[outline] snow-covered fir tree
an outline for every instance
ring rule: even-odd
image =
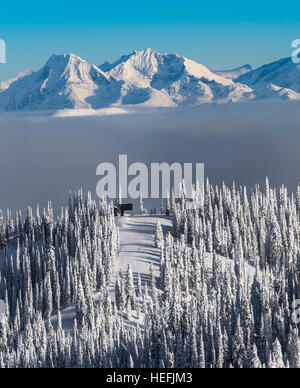
[[[155,244],[156,248],[161,248],[163,244],[164,237],[162,228],[160,223],[158,219],[156,223],[155,240]]]
[[[295,195],[289,195],[286,188],[272,189],[267,181],[264,191],[258,186],[250,192],[243,188],[213,187],[207,182],[205,192],[198,190],[195,197],[195,206],[187,206],[184,187],[179,201],[172,198],[170,206],[174,224],[158,250],[160,257],[159,280],[152,264],[148,275],[133,274],[132,268],[114,277],[119,249],[119,233],[115,222],[113,206],[102,200],[99,206],[88,195],[85,199],[80,191],[70,198],[68,206],[56,219],[50,203],[46,210],[34,212],[29,207],[24,220],[19,212],[14,220],[10,212],[0,214],[1,258],[0,297],[6,304],[5,320],[0,322],[0,368],[64,368],[73,367],[122,368],[126,367],[149,368],[157,367],[226,368],[300,368],[299,325],[292,319],[294,301],[300,299],[300,185]],[[73,328],[67,331],[64,326],[64,310],[69,307],[75,311]],[[136,314],[139,318],[139,324],[133,326],[127,318]],[[110,292],[112,281],[116,292]]]

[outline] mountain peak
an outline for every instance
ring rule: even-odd
[[[276,87],[271,87],[271,90],[289,89],[295,92],[300,93],[300,66],[294,63],[290,57],[279,60],[263,66],[246,74],[239,77],[236,81],[247,85],[256,90],[258,94],[266,96],[266,92],[269,88],[270,84]]]
[[[139,61],[141,64],[141,61],[146,61],[143,63],[148,62],[150,58],[157,57],[161,56],[166,54],[161,54],[153,49],[151,48],[145,48],[147,49],[139,50],[141,51],[135,50],[127,55],[122,55],[119,59],[112,63],[111,63],[107,61],[97,67],[101,70],[105,72],[109,72],[118,66],[127,62],[134,57],[134,61]],[[142,58],[138,60],[137,59],[137,58]]]
[[[68,53],[70,54],[53,54],[49,59],[46,64],[46,66],[53,67],[63,65],[65,66],[69,64],[73,64],[83,62],[81,63],[85,63],[87,62],[80,57],[79,56],[72,53]]]
[[[26,76],[21,77],[4,90],[0,90],[0,107],[5,110],[42,110],[79,109],[100,109],[116,102],[119,97],[121,83],[112,79],[95,66],[90,64],[75,54],[64,54],[60,55],[54,54],[40,70]]]
[[[154,55],[159,54],[157,51],[151,48],[147,48],[145,49],[140,51],[136,51],[136,54],[149,55],[147,56],[151,55]]]
[[[41,110],[82,109],[97,109],[114,106],[132,106],[173,107],[183,105],[191,106],[205,104],[222,104],[230,102],[240,102],[260,98],[300,99],[300,66],[293,63],[290,58],[278,61],[255,70],[248,64],[232,70],[219,71],[213,72],[203,65],[178,54],[160,53],[150,47],[140,51],[132,51],[129,55],[124,55],[112,63],[106,62],[98,67],[90,64],[75,54],[53,54],[41,69],[35,72],[28,71],[9,81],[0,83],[0,110]]]

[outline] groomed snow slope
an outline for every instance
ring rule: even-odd
[[[135,216],[116,219],[120,230],[120,254],[117,261],[117,265],[110,286],[110,295],[113,302],[114,299],[115,285],[118,274],[121,270],[125,274],[129,264],[131,266],[136,284],[138,272],[140,274],[143,286],[146,282],[150,285],[149,269],[152,262],[156,276],[159,276],[160,256],[160,250],[154,247],[154,236],[156,225],[156,221],[159,220],[162,226],[165,235],[171,230],[172,222],[171,217],[159,216]],[[73,305],[62,312],[62,326],[65,331],[69,331],[73,329],[76,312],[76,307]],[[133,312],[130,322],[126,322],[131,325],[135,325],[137,320]],[[57,323],[57,316],[52,317],[52,323],[55,329]],[[97,302],[99,296],[98,293],[95,293],[95,299]]]
[[[172,218],[161,215],[153,215],[149,216],[139,216],[125,217],[118,220],[118,224],[120,231],[120,243],[121,241],[120,254],[117,263],[117,267],[112,280],[111,289],[112,295],[114,292],[116,279],[120,271],[125,275],[129,264],[131,266],[135,282],[139,273],[141,277],[142,285],[146,282],[150,285],[149,268],[152,263],[156,276],[159,276],[160,262],[160,249],[155,248],[154,241],[154,236],[156,228],[156,220],[160,222],[165,237],[171,231],[172,223]],[[205,262],[208,268],[212,268],[213,256],[212,254],[207,253],[205,257]],[[228,263],[234,268],[234,261],[221,256],[224,270]],[[250,276],[254,278],[255,272],[255,267],[249,264],[247,270]]]
[[[160,215],[152,215],[150,216],[128,216],[117,220],[120,231],[120,253],[117,261],[117,265],[109,289],[112,302],[114,299],[115,285],[117,277],[120,271],[125,275],[129,264],[131,266],[134,277],[135,284],[139,273],[140,275],[143,287],[147,281],[150,290],[150,278],[149,273],[150,265],[152,264],[156,276],[159,277],[160,261],[160,249],[155,248],[154,243],[154,237],[156,226],[156,221],[159,220],[165,236],[171,231],[172,223],[172,218]],[[62,312],[62,324],[64,330],[69,331],[73,329],[74,321],[76,314],[76,307],[73,305]],[[136,313],[132,312],[129,320],[124,323],[135,327],[137,323],[142,324],[143,313],[138,320]],[[212,269],[212,254],[207,254],[205,260],[207,267]],[[222,257],[223,263],[223,268],[229,264],[234,268],[234,261]],[[248,273],[252,279],[255,274],[255,268],[251,265],[247,265]],[[57,322],[57,316],[52,317],[52,323],[55,329]],[[99,294],[95,292],[95,300],[98,301]],[[127,316],[122,314],[123,318],[126,320]]]
[[[121,243],[120,252],[113,282],[113,287],[115,283],[116,277],[121,270],[124,274],[127,271],[128,265],[131,265],[135,280],[139,272],[141,276],[142,282],[149,281],[149,270],[151,263],[152,263],[158,277],[158,272],[160,264],[160,249],[155,248],[154,241],[154,236],[156,228],[156,221],[159,220],[163,229],[164,235],[165,235],[171,230],[172,222],[171,218],[169,217],[158,215],[151,216],[135,216],[122,218],[118,221],[120,230],[120,239]]]

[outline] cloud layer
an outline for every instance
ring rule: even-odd
[[[300,127],[299,104],[292,103],[264,104],[253,103],[244,105],[239,104],[215,107],[206,107],[172,110],[147,110],[138,114],[82,118],[59,118],[19,117],[4,114],[0,118],[0,208],[24,209],[27,204],[34,205],[40,203],[43,207],[50,199],[56,208],[66,202],[68,191],[80,188],[91,190],[94,196],[97,182],[96,168],[99,163],[106,162],[117,163],[119,154],[127,154],[130,164],[137,161],[149,164],[153,162],[202,162],[206,164],[206,174],[213,183],[221,184],[223,180],[229,185],[234,181],[238,184],[252,186],[256,183],[264,184],[265,176],[269,176],[272,185],[277,186],[284,184],[294,191],[299,180],[300,150]]]

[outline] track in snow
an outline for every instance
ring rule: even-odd
[[[170,217],[157,215],[153,216],[130,216],[118,219],[117,222],[120,232],[120,253],[117,259],[117,265],[111,283],[109,291],[110,291],[111,300],[115,301],[115,283],[120,270],[125,274],[129,265],[131,265],[134,277],[135,283],[139,272],[143,284],[150,281],[149,272],[150,266],[152,262],[157,277],[159,273],[160,261],[160,250],[154,247],[154,237],[156,226],[156,221],[159,220],[161,224],[165,236],[171,230],[172,222]],[[72,331],[74,326],[74,321],[76,314],[76,306],[74,304],[62,311],[62,326],[65,331]],[[136,326],[136,320],[133,313],[130,321],[126,321],[132,326]],[[55,314],[51,320],[55,330],[57,326],[57,317]],[[95,301],[99,301],[99,293],[94,293]]]
[[[148,216],[129,216],[116,220],[120,231],[120,253],[117,259],[116,267],[109,289],[112,302],[115,300],[115,285],[117,277],[120,271],[125,275],[129,264],[131,266],[135,283],[136,283],[138,274],[140,274],[143,285],[150,282],[149,269],[152,262],[153,268],[157,277],[159,276],[160,262],[160,249],[155,248],[154,241],[154,236],[156,228],[156,221],[159,220],[163,228],[164,236],[171,230],[172,222],[171,217],[160,215],[152,215]],[[67,331],[73,331],[74,319],[76,315],[76,306],[74,304],[62,311],[62,321],[63,329]],[[133,312],[129,320],[124,316],[127,324],[134,327],[138,321],[142,322],[142,319],[138,319],[134,312]],[[208,268],[212,268],[213,255],[206,252],[205,259]],[[234,261],[220,257],[222,258],[223,268],[228,264],[234,268]],[[252,278],[255,273],[255,268],[251,265],[247,264],[248,272]],[[53,316],[51,321],[55,329],[57,325],[57,317]],[[98,301],[99,293],[94,293],[95,301]]]
[[[158,276],[160,264],[160,249],[155,248],[154,241],[154,236],[156,228],[156,221],[159,220],[162,226],[164,234],[165,235],[171,230],[172,222],[171,218],[163,215],[149,215],[147,216],[130,216],[119,219],[118,224],[120,232],[120,253],[117,261],[117,265],[113,279],[112,277],[111,291],[114,291],[116,279],[120,271],[126,273],[129,264],[131,265],[135,282],[139,272],[143,284],[150,280],[149,273],[149,269],[152,262],[153,268]]]

